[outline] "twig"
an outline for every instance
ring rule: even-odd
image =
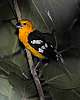
[[[60,61],[62,65],[63,63],[63,67],[70,80],[72,80],[71,75],[71,74],[67,68],[64,63],[64,60],[60,52],[57,51],[58,47],[58,45],[56,35],[54,31],[54,36],[56,44],[55,49],[56,54],[58,63]],[[51,13],[50,15],[49,9],[47,13],[47,14],[53,25],[53,29],[56,31],[55,23],[55,19],[51,17]]]
[[[40,99],[40,100],[44,100],[44,95],[41,84],[36,71],[34,67],[34,66],[31,53],[26,49],[27,56],[30,69],[32,75],[37,89]],[[17,14],[18,20],[22,19],[21,18],[21,13],[18,6],[17,1],[18,0],[14,0],[15,9]]]
[[[42,66],[42,70],[39,71],[39,79],[43,74],[43,72],[48,65],[49,64],[45,64]]]
[[[79,99],[80,97],[80,93],[73,89],[71,90]]]
[[[36,71],[34,67],[32,66],[34,66],[31,54],[26,48],[27,57],[29,57],[28,60],[31,72],[32,76],[33,74],[34,81],[36,85],[36,89],[37,88],[40,99],[41,100],[45,100],[44,97],[44,95],[41,84]]]
[[[38,68],[41,62],[40,61],[36,64],[35,69],[36,70]]]
[[[16,19],[17,17],[17,16],[9,0],[7,0],[9,6],[11,11],[12,11],[13,14]]]
[[[56,34],[56,29],[55,22],[55,18],[53,17],[52,19],[52,17],[49,10],[45,13],[47,13],[47,15],[51,21],[53,25],[52,36],[52,40],[54,36],[55,42],[55,48],[57,51],[58,46]]]
[[[0,70],[2,70],[5,74],[9,75],[10,73],[7,71],[1,66],[0,65]]]
[[[70,80],[72,82],[73,81],[72,74],[67,68],[64,62],[64,60],[62,56],[59,56],[60,61],[63,65],[63,67]],[[80,94],[74,89],[70,90],[80,98]],[[60,55],[60,54],[59,53],[59,55]]]
[[[62,53],[69,50],[70,49],[75,47],[73,46],[72,46],[68,48],[58,52],[57,49],[58,49],[58,45],[56,35],[54,31],[55,43],[56,41],[55,51],[57,55],[58,61],[59,62],[60,61],[63,66],[64,69],[70,80],[72,82],[73,79],[72,78],[71,72],[68,70],[64,62],[64,60],[61,54]],[[54,24],[55,19],[54,21],[51,16],[49,11],[48,10],[47,14],[53,25],[53,28],[56,29],[55,26],[55,22]],[[72,92],[78,96],[80,99],[80,94],[74,89],[72,89]],[[72,24],[68,31],[70,31],[73,27],[74,26],[76,21],[78,20],[76,19],[75,19]],[[51,78],[51,80],[52,80],[52,79]]]
[[[21,20],[21,13],[18,6],[17,0],[14,0],[14,6],[17,16],[18,20]]]
[[[49,28],[46,22],[41,13],[39,9],[35,3],[34,0],[32,0],[32,2],[36,9],[42,20],[48,30],[49,30]]]
[[[28,80],[29,79],[27,75],[23,72],[22,71],[22,75]]]
[[[52,17],[49,10],[45,13],[47,13],[47,15],[51,21],[51,22],[53,25],[54,30],[56,30],[55,23],[55,18],[53,17],[52,19]]]
[[[57,52],[57,60],[60,65],[61,62],[63,69],[67,75],[71,82],[73,79],[72,78],[72,74],[71,73],[67,68],[64,62],[64,60],[62,56],[62,55]]]
[[[59,78],[64,76],[66,74],[62,74],[55,76],[45,81],[44,84],[52,82],[57,79],[59,79]]]

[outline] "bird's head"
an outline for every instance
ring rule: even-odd
[[[19,21],[16,25],[16,26],[20,31],[24,31],[28,33],[33,32],[35,29],[33,24],[30,20],[26,19],[21,19],[23,20],[19,20]]]

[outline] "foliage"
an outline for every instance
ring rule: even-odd
[[[39,99],[36,87],[33,81],[33,79],[31,75],[30,70],[26,61],[26,60],[23,49],[20,53],[13,55],[15,56],[8,57],[8,55],[10,55],[20,49],[17,36],[15,33],[16,30],[14,26],[16,23],[16,21],[8,3],[7,0],[3,2],[1,2],[0,10],[0,14],[2,14],[0,17],[0,100],[39,100]],[[64,60],[64,64],[56,62],[57,61],[51,61],[48,66],[41,66],[39,69],[40,80],[43,88],[46,100],[79,100],[80,98],[80,73],[79,71],[80,59],[79,55],[80,51],[79,46],[78,46],[74,48],[71,48],[67,51],[62,53]],[[26,1],[24,0],[24,2],[19,3],[23,18],[27,17],[31,19],[32,19],[36,26],[36,27],[42,31],[52,31],[48,29],[46,23],[45,18],[39,9],[37,8],[38,6],[39,1],[38,0],[35,4],[35,0],[30,0]],[[4,12],[2,12],[2,10],[4,7]],[[70,75],[71,79],[69,78],[68,74]],[[35,20],[38,18],[39,21]],[[8,19],[13,19],[11,20],[6,20]],[[77,30],[78,32],[78,29],[74,29]],[[27,8],[26,6],[27,4]]]

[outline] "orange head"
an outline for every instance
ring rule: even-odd
[[[19,21],[16,25],[17,29],[18,27],[20,32],[21,31],[28,33],[33,32],[35,29],[32,22],[30,20],[26,19],[21,19],[23,20],[19,20]]]

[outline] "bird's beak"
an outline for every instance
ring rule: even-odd
[[[16,28],[21,28],[22,26],[20,22],[19,21],[16,25]]]

